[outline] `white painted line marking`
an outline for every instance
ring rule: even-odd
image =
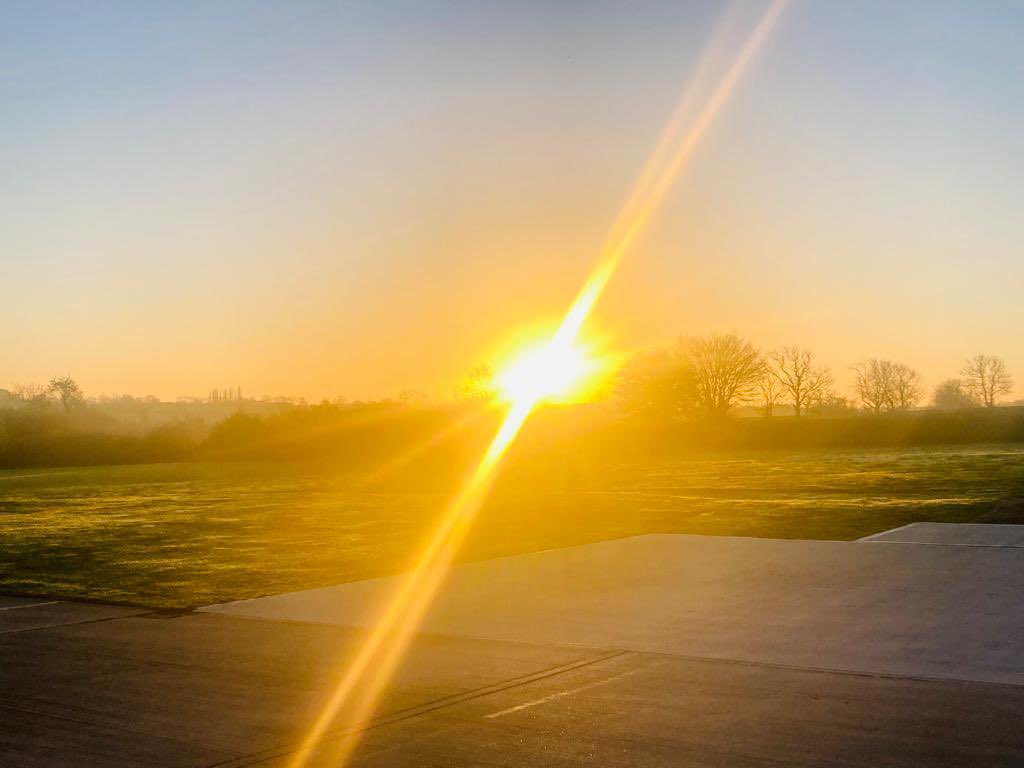
[[[640,670],[632,670],[592,683],[572,689],[562,691],[522,704],[484,716],[489,719],[500,717],[535,706],[590,689],[605,685],[623,678],[636,674]]]
[[[62,601],[46,601],[44,602],[40,602],[22,605],[16,605],[12,606],[0,607],[0,611],[5,611],[37,607],[56,604],[60,603]]]

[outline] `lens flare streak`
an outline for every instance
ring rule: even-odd
[[[495,470],[538,402],[548,393],[543,387],[524,387],[511,402],[509,410],[480,463],[448,507],[411,569],[404,577],[357,652],[289,764],[290,768],[304,767],[332,725],[342,717],[346,732],[332,747],[331,765],[344,765],[359,740],[359,726],[369,723],[385,690],[442,583],[493,481]],[[598,261],[547,347],[552,354],[573,349],[586,321],[622,259],[647,226],[689,157],[782,13],[788,0],[773,1],[692,123],[684,126],[677,108],[613,228]]]

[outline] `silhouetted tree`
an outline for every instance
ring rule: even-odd
[[[405,389],[400,392],[397,398],[398,402],[404,405],[411,406],[419,406],[427,403],[429,399],[426,393],[419,390],[411,389]]]
[[[83,403],[84,399],[83,392],[77,383],[69,376],[51,378],[48,387],[48,391],[56,395],[60,401],[66,412],[69,411]]]
[[[876,359],[871,359],[853,366],[857,397],[865,408],[877,414],[883,411],[890,403],[890,362]]]
[[[708,336],[687,338],[679,342],[679,353],[688,363],[691,369],[694,393],[697,406],[711,416],[725,416],[735,405],[753,400],[757,397],[759,382],[764,370],[764,365],[759,352],[752,344],[734,334],[713,334]]]
[[[960,379],[948,379],[935,387],[933,398],[933,404],[935,408],[943,410],[955,410],[979,406],[978,401],[964,388],[963,383]]]
[[[693,408],[694,398],[694,388],[692,368],[678,350],[651,348],[633,355],[620,370],[616,379],[613,394],[622,409],[629,414],[655,419],[672,420],[680,418]]]
[[[923,395],[923,382],[921,376],[907,365],[889,360],[872,359],[853,367],[856,379],[855,384],[858,398],[865,407],[877,413],[887,410],[906,410],[916,405]]]
[[[758,381],[758,385],[763,412],[765,417],[773,417],[775,405],[780,401],[784,394],[783,388],[778,378],[767,364],[763,366],[761,374]]]
[[[463,402],[485,402],[494,398],[496,394],[493,381],[494,377],[493,369],[486,363],[478,363],[470,368],[461,381],[454,386],[454,393],[456,400]]]
[[[983,354],[979,354],[967,360],[961,371],[964,381],[965,388],[969,394],[987,407],[993,407],[1000,396],[1007,394],[1012,390],[1013,382],[1005,364],[1000,358]]]
[[[799,417],[812,405],[830,395],[833,379],[828,368],[816,362],[812,353],[808,350],[793,346],[786,346],[774,350],[770,357],[770,370],[777,378],[788,400],[792,404],[795,416]]]
[[[38,384],[15,384],[12,388],[12,393],[14,398],[24,403],[40,403],[45,401],[47,396],[47,388]]]
[[[847,398],[832,393],[828,393],[811,405],[808,411],[816,416],[835,418],[849,415],[851,410],[851,405]]]
[[[891,383],[891,396],[890,407],[895,410],[907,410],[917,405],[924,393],[923,379],[919,373],[903,363],[892,363],[890,379]]]

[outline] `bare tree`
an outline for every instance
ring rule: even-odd
[[[405,389],[400,391],[397,397],[398,402],[404,405],[414,407],[422,406],[429,402],[429,398],[427,394],[419,390],[413,389]]]
[[[855,387],[858,399],[868,409],[878,414],[891,405],[891,389],[892,365],[890,361],[874,359],[870,359],[865,362],[853,366],[855,377]]]
[[[488,363],[478,363],[470,368],[462,379],[454,387],[455,399],[464,402],[485,402],[494,398],[496,394],[494,383],[494,371]]]
[[[48,387],[48,391],[56,395],[60,401],[66,412],[69,411],[81,404],[84,399],[83,392],[77,383],[69,376],[51,378]]]
[[[659,348],[651,348],[633,355],[618,372],[614,386],[613,394],[619,405],[624,411],[632,415],[661,420],[673,420],[681,418],[694,407],[694,379],[692,369],[687,360],[680,355],[678,351]]]
[[[923,378],[917,371],[902,363],[892,363],[892,398],[890,407],[896,410],[907,410],[916,406],[924,394]]]
[[[765,364],[758,382],[758,385],[763,412],[765,417],[773,417],[775,405],[780,401],[784,394],[782,385],[775,373]]]
[[[692,370],[695,398],[698,406],[710,416],[725,416],[735,405],[755,399],[758,393],[758,385],[764,369],[764,364],[756,347],[735,334],[712,334],[708,336],[681,339],[679,345],[680,354],[689,364]]]
[[[47,393],[47,388],[38,384],[30,383],[28,384],[16,384],[12,386],[12,391],[13,397],[25,403],[38,402],[45,400]]]
[[[968,393],[987,407],[993,407],[998,397],[1009,393],[1013,387],[1013,381],[1003,360],[997,357],[983,354],[979,354],[967,360],[960,373],[964,378],[964,385]]]
[[[979,406],[978,402],[965,388],[961,379],[948,379],[935,387],[933,398],[933,404],[935,408],[943,410],[955,410]]]
[[[820,417],[832,418],[848,416],[851,410],[851,402],[846,398],[833,393],[828,393],[816,401],[811,407],[808,412]]]
[[[923,380],[919,373],[902,363],[874,358],[853,367],[856,377],[855,386],[858,398],[865,407],[876,413],[886,410],[908,410],[917,404],[923,395]]]
[[[793,346],[785,346],[771,352],[771,370],[778,380],[797,417],[803,415],[811,405],[830,395],[833,379],[828,368],[815,361],[813,354],[808,350]]]

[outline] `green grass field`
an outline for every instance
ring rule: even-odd
[[[90,598],[167,607],[193,606],[395,573],[403,568],[446,501],[443,491],[382,490],[355,476],[307,466],[272,464],[173,464],[0,472],[0,592]],[[1024,495],[1024,445],[929,449],[737,454],[591,467],[512,468],[497,486],[462,553],[465,559],[477,559],[652,532],[675,532],[772,537],[851,539],[914,521],[971,521],[1004,499]]]

